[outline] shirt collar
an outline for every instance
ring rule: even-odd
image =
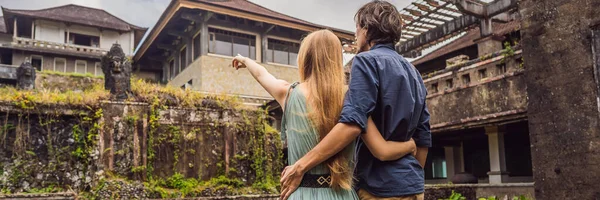
[[[387,48],[392,50],[396,50],[394,48],[394,45],[391,43],[385,43],[381,44],[377,44],[371,47],[370,50],[372,50],[380,48]]]

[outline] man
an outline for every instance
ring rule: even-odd
[[[356,185],[360,199],[424,199],[424,175],[423,168],[431,141],[431,136],[429,124],[429,114],[425,104],[426,90],[419,72],[405,59],[394,51],[394,44],[400,40],[402,20],[400,14],[394,6],[388,2],[376,0],[368,3],[359,9],[355,16],[357,44],[360,53],[356,55],[353,62],[349,87],[341,114],[339,122],[319,144],[294,164],[286,167],[282,173],[281,183],[282,185],[281,198],[285,200],[299,185],[305,172],[334,155],[357,138],[361,133],[365,132],[368,116],[372,117],[378,129],[386,140],[393,141],[407,141],[413,137],[417,145],[417,156],[409,155],[394,161],[380,161],[374,157],[362,141],[357,142],[357,165],[355,171],[357,181]]]

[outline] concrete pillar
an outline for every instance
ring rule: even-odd
[[[484,38],[492,35],[493,33],[492,21],[491,18],[485,19],[487,18],[482,18],[484,19],[480,19],[480,34],[482,38]]]
[[[499,184],[505,182],[508,178],[508,174],[506,170],[506,166],[504,142],[504,131],[502,127],[494,126],[489,126],[484,128],[488,137],[489,150],[490,164],[490,172],[488,172],[490,184]]]
[[[70,29],[68,24],[66,27],[66,32],[67,36],[66,34],[66,39],[65,43],[68,44],[69,44],[70,40]],[[108,48],[110,48],[109,46]]]
[[[14,17],[13,24],[13,37],[14,37],[16,38],[18,34],[17,21],[17,17]]]
[[[454,149],[455,147],[450,146],[448,147],[444,147],[445,152],[445,156],[447,172],[447,179],[450,180],[451,180],[453,176],[457,173],[459,173],[460,172],[456,170],[455,163],[459,162],[456,159],[454,155]]]
[[[259,60],[263,63],[267,63],[268,62],[267,59],[268,40],[266,33],[262,33],[260,37],[261,41],[261,60]]]
[[[130,47],[129,51],[132,56],[135,51],[136,46],[134,46],[135,44],[135,31],[131,31],[130,34]]]
[[[478,53],[479,56],[482,56],[500,51],[503,49],[502,40],[503,38],[496,36],[492,35],[487,37],[486,37],[476,40],[475,43],[477,43]]]
[[[209,50],[209,37],[208,28],[208,24],[209,23],[205,22],[201,24],[201,34],[200,32],[201,40],[201,44],[200,48],[201,56],[203,55],[207,55]]]
[[[31,29],[31,39],[35,39],[34,34],[35,36],[35,31],[34,33],[35,29],[35,22],[36,21],[32,20]]]

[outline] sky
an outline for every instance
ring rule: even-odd
[[[39,9],[58,6],[68,4],[73,4],[102,9],[128,22],[139,26],[148,27],[150,31],[171,0],[0,0],[0,6],[12,9]],[[371,0],[250,0],[250,1],[275,11],[314,23],[355,32],[355,25],[353,19],[355,13],[359,8]],[[408,6],[413,0],[388,0],[400,10]],[[428,53],[450,41],[447,41],[434,47],[423,51],[423,55]],[[345,55],[344,58],[345,62],[352,58]]]
[[[371,0],[249,0],[269,9],[314,23],[342,29],[354,32],[355,28],[353,17],[358,8]],[[74,4],[103,9],[116,16],[138,26],[147,27],[151,28],[156,22],[171,0],[0,0],[0,6],[13,9],[38,9],[70,4]],[[400,9],[404,8],[410,4],[411,0],[388,0]]]

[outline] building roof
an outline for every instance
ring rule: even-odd
[[[481,38],[480,33],[478,25],[477,27],[470,30],[464,35],[453,41],[424,56],[413,61],[412,64],[417,65],[430,61],[439,57],[447,54],[470,46],[475,45],[474,40]],[[520,29],[520,21],[516,20],[506,23],[493,23],[492,27],[493,27],[495,35],[501,35],[501,36]]]
[[[179,12],[181,8],[203,10],[212,13],[228,15],[274,25],[308,32],[323,29],[328,29],[333,31],[338,37],[344,41],[353,41],[355,36],[353,32],[312,23],[277,12],[246,0],[172,0],[139,48],[135,53],[134,60],[137,61],[143,56],[163,30],[172,19]]]
[[[353,35],[353,32],[335,28],[316,24],[303,20],[280,13],[269,9],[262,6],[246,0],[193,0],[193,1],[215,5],[228,8],[260,15],[286,21],[292,22],[309,26],[314,26],[318,27],[332,30],[349,34]]]
[[[7,32],[5,24],[3,17],[4,16],[0,16],[0,33],[5,33]]]
[[[25,16],[38,19],[42,19],[66,22],[74,23],[89,26],[100,27],[120,31],[147,30],[147,28],[136,26],[125,21],[105,11],[105,10],[81,6],[79,5],[70,4],[66,5],[37,10],[24,10],[10,9],[2,7],[5,19],[15,15],[20,16]]]

